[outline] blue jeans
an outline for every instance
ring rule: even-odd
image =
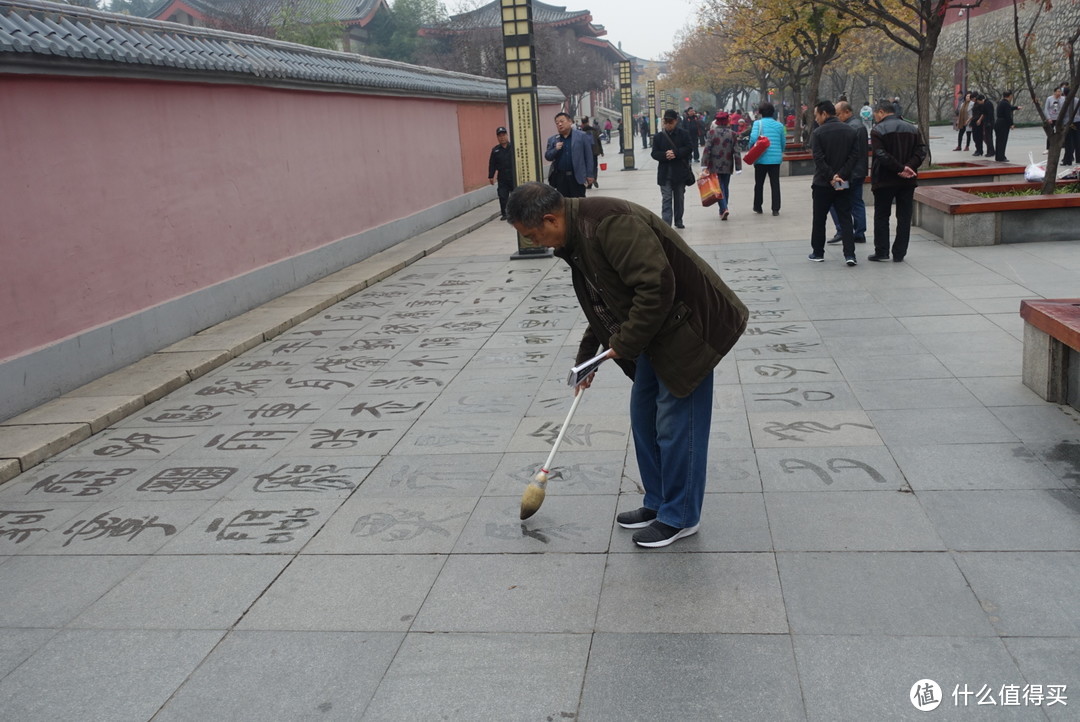
[[[729,173],[725,173],[721,174],[717,174],[720,186],[724,197],[717,203],[720,214],[728,210],[729,189],[731,174]]]
[[[707,452],[710,432],[714,375],[710,372],[690,395],[684,398],[674,397],[659,379],[646,355],[642,354],[636,360],[636,372],[631,392],[630,407],[631,425],[638,465],[645,492],[643,507],[657,511],[659,522],[681,529],[699,524],[706,480]]]
[[[669,182],[660,186],[662,199],[661,212],[662,221],[670,225],[683,223],[685,184],[680,182],[674,183]]]
[[[853,233],[855,237],[865,239],[867,230],[866,208],[863,193],[864,178],[850,180],[850,190],[851,212],[853,224]],[[840,235],[841,231],[835,206],[830,209],[830,214],[835,230],[835,235]]]

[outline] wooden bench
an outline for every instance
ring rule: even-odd
[[[1024,321],[1023,372],[1023,383],[1045,400],[1054,403],[1066,403],[1080,411],[1080,299],[1021,300],[1020,314]]]

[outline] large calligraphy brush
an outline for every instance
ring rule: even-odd
[[[541,469],[529,483],[523,495],[520,508],[520,519],[527,519],[536,513],[544,501],[546,486],[555,454],[565,435],[577,407],[584,393],[584,388],[581,388],[575,395],[574,399],[564,422],[545,462]]]

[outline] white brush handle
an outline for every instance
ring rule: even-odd
[[[559,447],[565,435],[572,417],[584,393],[584,388],[576,393],[572,404],[565,420],[555,441],[547,459],[542,468],[542,471],[547,474],[550,470],[550,466]]]

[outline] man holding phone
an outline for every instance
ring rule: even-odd
[[[814,115],[817,125],[810,137],[810,146],[815,165],[812,187],[813,208],[811,242],[812,250],[808,258],[812,262],[823,262],[826,239],[826,225],[830,209],[835,206],[845,260],[848,266],[856,266],[851,208],[850,181],[860,151],[865,153],[865,148],[860,149],[858,131],[837,119],[835,107],[832,102],[825,100],[815,104]]]

